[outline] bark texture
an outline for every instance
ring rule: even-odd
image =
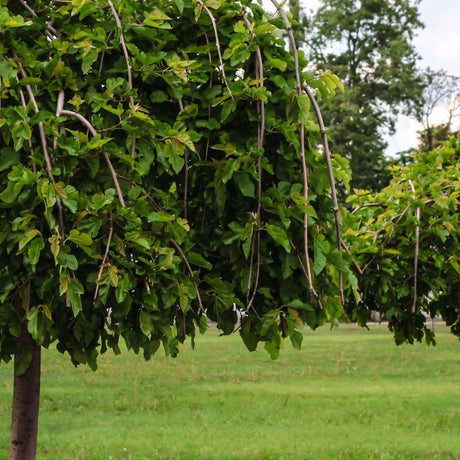
[[[10,460],[32,460],[36,459],[40,389],[41,347],[36,345],[27,329],[25,324],[18,340],[18,352],[15,356],[14,387],[13,392],[12,425],[11,433]],[[32,355],[31,363],[25,373],[18,375],[16,368],[16,364],[19,360],[21,351],[25,346],[28,347]]]

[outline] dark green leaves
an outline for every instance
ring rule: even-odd
[[[275,225],[270,224],[266,224],[265,227],[270,236],[271,236],[276,243],[280,245],[284,248],[286,252],[290,252],[291,250],[288,237],[286,233],[282,228]]]

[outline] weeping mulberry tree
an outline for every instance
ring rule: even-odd
[[[342,315],[344,292],[356,286],[341,246],[339,208],[335,195],[334,178],[348,184],[345,160],[330,154],[314,91],[329,101],[340,83],[331,73],[315,76],[305,73],[306,60],[296,49],[288,18],[276,1],[280,15],[267,20],[260,5],[252,1],[194,0],[76,0],[70,1],[21,0],[0,2],[0,128],[2,140],[0,151],[0,361],[15,360],[11,459],[35,458],[40,376],[40,350],[54,344],[61,353],[67,353],[74,365],[85,364],[96,370],[98,356],[110,349],[119,354],[120,337],[129,349],[149,359],[162,345],[167,355],[176,356],[180,342],[206,330],[209,319],[225,334],[238,331],[250,351],[261,342],[273,358],[277,358],[282,341],[288,336],[295,347],[300,347],[304,323],[314,328],[328,320],[336,324]]]

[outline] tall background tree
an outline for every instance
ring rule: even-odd
[[[377,190],[389,181],[384,153],[386,146],[385,135],[394,133],[396,121],[399,113],[414,113],[420,106],[424,81],[417,71],[417,55],[411,40],[422,25],[417,8],[419,1],[407,0],[391,0],[387,1],[371,0],[324,0],[318,10],[310,16],[306,39],[307,53],[319,73],[328,68],[340,77],[345,86],[343,94],[338,94],[332,106],[324,108],[333,150],[349,159],[352,171],[352,187]]]
[[[423,92],[422,99],[423,104],[419,118],[423,128],[419,133],[419,139],[420,143],[419,148],[425,151],[431,151],[443,141],[447,140],[450,135],[454,133],[456,125],[455,123],[460,115],[460,76],[452,75],[441,69],[437,71],[428,68],[421,74],[425,81],[425,88]],[[444,112],[440,119],[438,114],[435,121],[436,110]]]

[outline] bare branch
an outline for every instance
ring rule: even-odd
[[[415,234],[416,242],[415,240],[414,263],[414,289],[412,309],[412,313],[416,313],[416,309],[418,294],[418,266],[419,256],[420,234],[420,223],[421,211],[420,207],[417,207],[416,212],[417,225],[415,229]],[[412,180],[409,179],[409,184],[413,194],[413,199],[416,199],[416,194],[415,196],[416,191],[414,186]]]
[[[300,74],[300,69],[296,42],[290,22],[282,7],[284,3],[279,4],[276,0],[272,0],[272,2],[277,9],[285,24],[288,34],[292,53],[294,57],[294,62],[296,79],[297,91],[298,95],[302,94],[302,88]],[[309,199],[309,176],[305,154],[305,131],[304,124],[300,123],[299,139],[304,189],[304,197],[307,203]],[[310,291],[318,300],[319,297],[314,288],[313,284],[311,268],[311,263],[308,248],[309,239],[308,224],[308,215],[304,212],[304,248],[306,267],[305,272]]]
[[[47,141],[44,127],[43,122],[40,121],[38,124],[39,132],[45,163],[46,171],[52,183],[55,184],[56,182],[54,177],[52,171],[51,157],[50,157],[47,145]],[[63,208],[61,200],[59,196],[56,196],[56,202],[58,209],[59,221],[61,238],[64,239],[65,236],[64,231],[64,227]],[[28,91],[29,98],[32,103],[35,113],[39,113],[39,108],[34,94],[30,85],[28,83],[26,86],[27,93]],[[20,61],[18,60],[18,65],[21,74],[23,78],[27,78],[27,74],[24,69]],[[18,57],[15,55],[16,59]]]
[[[108,0],[108,4],[111,10],[116,22],[118,29],[119,27],[120,33],[119,41],[123,52],[126,64],[127,69],[128,83],[128,89],[132,92],[133,88],[132,71],[131,66],[129,60],[129,55],[127,47],[124,38],[122,24],[116,9],[111,0]],[[133,159],[135,157],[136,141],[137,137],[136,133],[133,133],[133,141],[131,149],[131,155]],[[134,108],[134,99],[131,93],[129,97],[130,105]]]
[[[199,304],[200,309],[198,313],[204,313],[205,311],[204,307],[203,306],[198,286],[194,277],[193,271],[190,265],[186,255],[178,243],[173,239],[170,239],[171,243],[175,246],[184,262],[186,266],[189,273],[191,279],[194,285],[195,290],[197,295],[197,299]]]
[[[106,265],[107,260],[110,249],[110,246],[113,235],[113,221],[111,216],[110,221],[110,225],[108,237],[105,251],[98,274],[96,281],[96,287],[94,295],[94,300],[96,300],[98,295],[99,287],[99,283],[102,276],[103,270]]]
[[[108,155],[105,151],[102,151],[102,154],[111,173],[112,179],[114,183],[120,203],[122,207],[126,207],[123,195],[121,190],[116,172]],[[95,136],[97,133],[96,129],[93,126],[87,119],[80,114],[74,111],[62,110],[60,113],[61,116],[68,116],[73,117],[79,120],[82,124],[86,126],[92,135]]]
[[[233,96],[226,77],[225,72],[224,64],[221,52],[220,44],[219,40],[216,20],[209,9],[201,0],[197,0],[197,3],[201,5],[208,15],[211,21],[214,30],[215,40],[217,50],[223,79],[229,93],[233,99]]]

